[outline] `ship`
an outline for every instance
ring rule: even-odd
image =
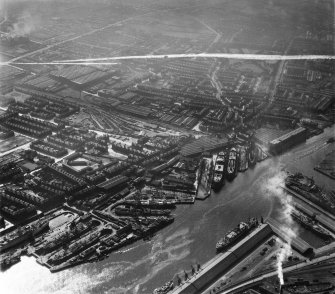
[[[247,170],[248,169],[248,165],[247,150],[245,146],[242,146],[240,150],[239,165],[238,171],[241,172],[243,172]]]
[[[224,184],[225,182],[224,178],[225,164],[226,156],[225,152],[220,152],[217,157],[214,169],[213,181],[212,182],[212,187],[214,191],[218,191]]]
[[[159,216],[152,222],[148,224],[147,228],[143,230],[143,235],[151,234],[157,231],[174,222],[174,217],[170,216]]]
[[[20,255],[15,255],[17,256],[8,257],[1,259],[0,263],[0,267],[1,271],[4,271],[9,268],[13,265],[17,263],[21,260]]]
[[[248,149],[248,162],[249,166],[254,166],[256,164],[257,160],[257,153],[255,144],[250,144],[249,148]]]
[[[85,224],[81,222],[77,222],[72,221],[65,230],[64,230],[60,232],[56,235],[54,235],[52,239],[45,242],[41,248],[39,249],[41,252],[48,253],[55,250],[57,248],[79,237],[79,236],[84,234],[90,230],[90,222],[89,224]]]
[[[64,262],[72,257],[76,254],[91,246],[99,240],[100,232],[101,231],[94,231],[93,233],[89,233],[85,236],[68,245],[68,244],[58,251],[48,259],[48,264],[52,265],[56,265]]]
[[[142,199],[138,200],[132,199],[128,199],[124,201],[124,203],[127,207],[127,203],[129,205],[136,205],[140,204],[142,206],[146,208],[159,209],[174,209],[176,206],[175,201],[162,199],[163,200],[155,199]]]
[[[33,231],[33,235],[34,237],[43,232],[49,230],[49,220],[45,220],[43,219],[41,220],[40,220],[31,226],[31,228]]]
[[[171,214],[171,210],[161,209],[155,209],[143,208],[143,207],[136,209],[138,208],[120,207],[116,207],[115,209],[115,213],[116,215],[125,216],[136,216],[140,215],[153,216],[158,216],[162,215],[163,216],[167,216]]]
[[[4,251],[19,244],[29,240],[32,240],[33,236],[33,232],[29,226],[25,226],[27,227],[18,227],[18,228],[3,236],[1,236],[0,241],[0,251]]]
[[[161,287],[160,288],[156,288],[153,292],[153,294],[163,294],[167,293],[173,289],[174,288],[174,284],[172,280],[168,282]]]
[[[296,174],[290,175],[285,179],[285,184],[287,187],[295,190],[295,188],[296,188],[298,192],[299,190],[307,192],[316,193],[320,192],[313,179],[303,175],[304,174],[298,173],[294,173]]]
[[[316,234],[321,237],[324,241],[330,242],[333,238],[330,233],[317,224],[317,222],[312,218],[306,215],[299,211],[295,210],[293,210],[291,214],[293,218],[305,228]]]
[[[244,237],[255,228],[256,228],[258,224],[258,220],[255,218],[251,218],[247,223],[245,222],[240,222],[234,229],[230,231],[221,239],[217,242],[216,246],[216,250],[217,252],[221,252],[226,250],[232,246]]]
[[[235,148],[233,147],[232,147],[229,152],[229,154],[227,166],[227,178],[228,180],[232,180],[237,174],[238,169],[237,166],[237,152]]]

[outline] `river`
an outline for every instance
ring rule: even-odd
[[[218,239],[228,230],[234,227],[240,221],[252,216],[263,217],[273,216],[277,218],[281,207],[279,201],[270,195],[264,188],[267,179],[280,172],[284,169],[292,172],[299,171],[314,178],[317,183],[326,188],[335,189],[335,181],[313,170],[314,166],[321,161],[325,154],[335,149],[335,144],[326,144],[326,139],[335,134],[334,125],[323,133],[306,141],[283,155],[270,158],[258,164],[244,173],[240,173],[234,181],[226,184],[218,194],[212,194],[206,201],[198,201],[193,205],[181,205],[175,211],[175,223],[160,231],[149,241],[139,241],[113,254],[108,258],[100,262],[82,265],[57,273],[50,273],[48,269],[37,264],[34,258],[23,257],[21,262],[4,272],[0,273],[0,293],[12,294],[21,293],[60,293],[151,293],[154,288],[160,286],[184,270],[190,270],[192,264],[198,263],[203,264],[215,255],[215,245]]]

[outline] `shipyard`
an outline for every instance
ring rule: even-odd
[[[0,4],[0,283],[0,293],[99,293],[212,294],[217,293],[266,294],[335,293],[335,129],[334,34],[332,24],[334,3],[328,0],[316,1],[309,5],[300,0],[297,4],[284,0],[277,3],[265,0],[202,3],[188,0],[183,4],[173,1],[119,1],[87,0],[79,1],[2,0]]]

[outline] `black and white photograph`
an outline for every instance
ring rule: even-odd
[[[335,0],[0,0],[0,294],[335,294]]]

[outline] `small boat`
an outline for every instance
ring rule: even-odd
[[[168,282],[161,287],[160,288],[156,288],[153,292],[153,294],[165,294],[172,290],[174,288],[174,284],[172,280]]]

